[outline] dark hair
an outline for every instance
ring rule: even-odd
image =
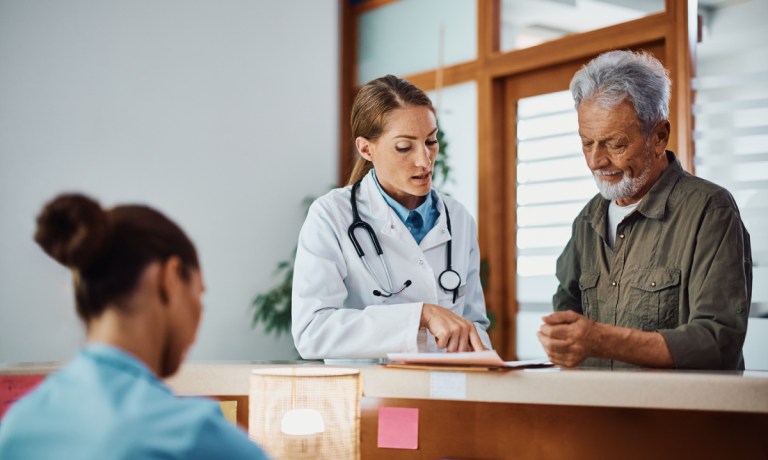
[[[364,85],[357,94],[354,100],[350,117],[350,122],[353,139],[363,137],[371,141],[376,141],[383,131],[386,117],[392,111],[409,105],[428,107],[434,114],[435,110],[430,98],[420,88],[405,80],[392,75],[388,75],[371,81]],[[349,179],[349,184],[353,184],[363,177],[372,167],[371,163],[358,155]]]
[[[101,314],[108,304],[118,301],[135,290],[141,272],[152,262],[165,260],[176,255],[181,261],[183,278],[188,279],[190,269],[199,269],[198,257],[193,244],[180,227],[159,212],[147,206],[135,205],[123,205],[105,211],[94,199],[78,194],[62,194],[46,205],[37,218],[37,227],[34,239],[50,257],[73,270],[76,305],[78,313],[83,320],[88,320]]]

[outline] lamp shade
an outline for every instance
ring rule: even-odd
[[[284,459],[358,459],[360,454],[359,442],[360,430],[359,402],[361,389],[359,371],[354,369],[319,366],[301,366],[255,369],[251,371],[249,397],[249,437],[264,448],[271,457]]]

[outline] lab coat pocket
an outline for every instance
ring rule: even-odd
[[[646,331],[656,331],[662,329],[671,329],[677,327],[679,318],[680,270],[660,268],[638,269],[631,277],[629,299],[629,313],[631,317],[632,326],[640,328]]]
[[[439,287],[438,301],[439,305],[447,308],[458,315],[463,316],[462,313],[466,289],[466,283],[459,285],[456,301],[454,303],[453,292],[451,291],[446,291]]]

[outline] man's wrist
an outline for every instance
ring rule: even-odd
[[[602,358],[606,358],[604,350],[604,345],[608,331],[605,329],[609,326],[607,325],[596,322],[592,322],[587,335],[587,342],[589,346],[588,353],[588,357]]]

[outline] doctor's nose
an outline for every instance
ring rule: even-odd
[[[416,166],[423,167],[427,167],[431,166],[432,162],[432,153],[427,145],[423,145],[416,154]]]

